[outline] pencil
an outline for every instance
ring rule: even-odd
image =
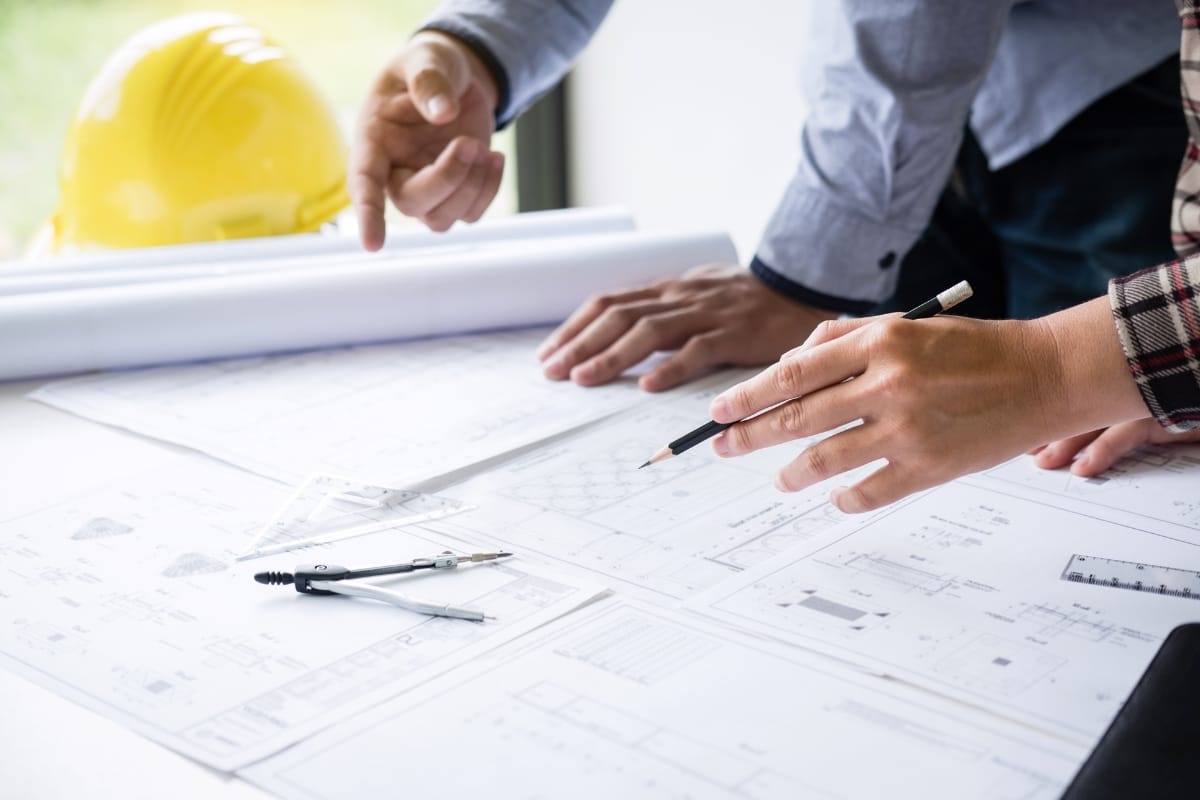
[[[641,469],[673,457],[685,451],[727,429],[736,423],[719,423],[711,420],[671,442],[659,450],[638,468]],[[967,281],[962,281],[905,313],[902,318],[914,320],[930,317],[949,309],[972,296],[973,291]]]

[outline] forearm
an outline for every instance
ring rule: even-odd
[[[810,37],[805,46],[808,115],[802,135],[797,169],[767,228],[756,255],[755,271],[767,284],[797,300],[852,313],[862,313],[892,293],[901,260],[927,224],[952,165],[972,101],[989,68],[1012,4],[1004,0],[965,4],[955,0],[844,0],[814,3]]]

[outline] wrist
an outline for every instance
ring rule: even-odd
[[[1026,326],[1027,349],[1048,431],[1047,441],[1147,416],[1147,411],[1128,368],[1106,298],[1101,297],[1057,313],[1021,324]]]
[[[769,265],[756,255],[751,261],[749,270],[758,281],[780,295],[808,307],[823,309],[835,316],[840,313],[859,314],[867,314],[877,303],[873,301],[866,301],[829,295],[798,283],[789,278]]]

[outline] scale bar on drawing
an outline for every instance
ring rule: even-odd
[[[1073,554],[1060,578],[1067,581],[1191,599],[1200,599],[1200,571],[1084,555]]]

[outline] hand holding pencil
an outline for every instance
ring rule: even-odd
[[[726,428],[715,437],[713,448],[719,456],[735,456],[858,423],[801,451],[777,473],[776,486],[784,491],[796,491],[878,460],[888,462],[852,486],[834,488],[830,500],[843,512],[872,510],[955,477],[993,465],[1053,439],[1057,429],[1048,418],[1063,356],[1043,321],[987,321],[945,316],[917,321],[892,316],[824,322],[805,343],[756,376],[721,393],[711,403],[712,424]]]
[[[732,425],[735,421],[721,422],[711,420],[664,446],[638,468],[641,469],[679,454],[722,432]],[[920,319],[940,313],[970,298],[973,292],[967,280],[961,282],[905,313],[903,319]],[[811,342],[812,336],[805,344],[784,354],[779,360],[801,350]]]

